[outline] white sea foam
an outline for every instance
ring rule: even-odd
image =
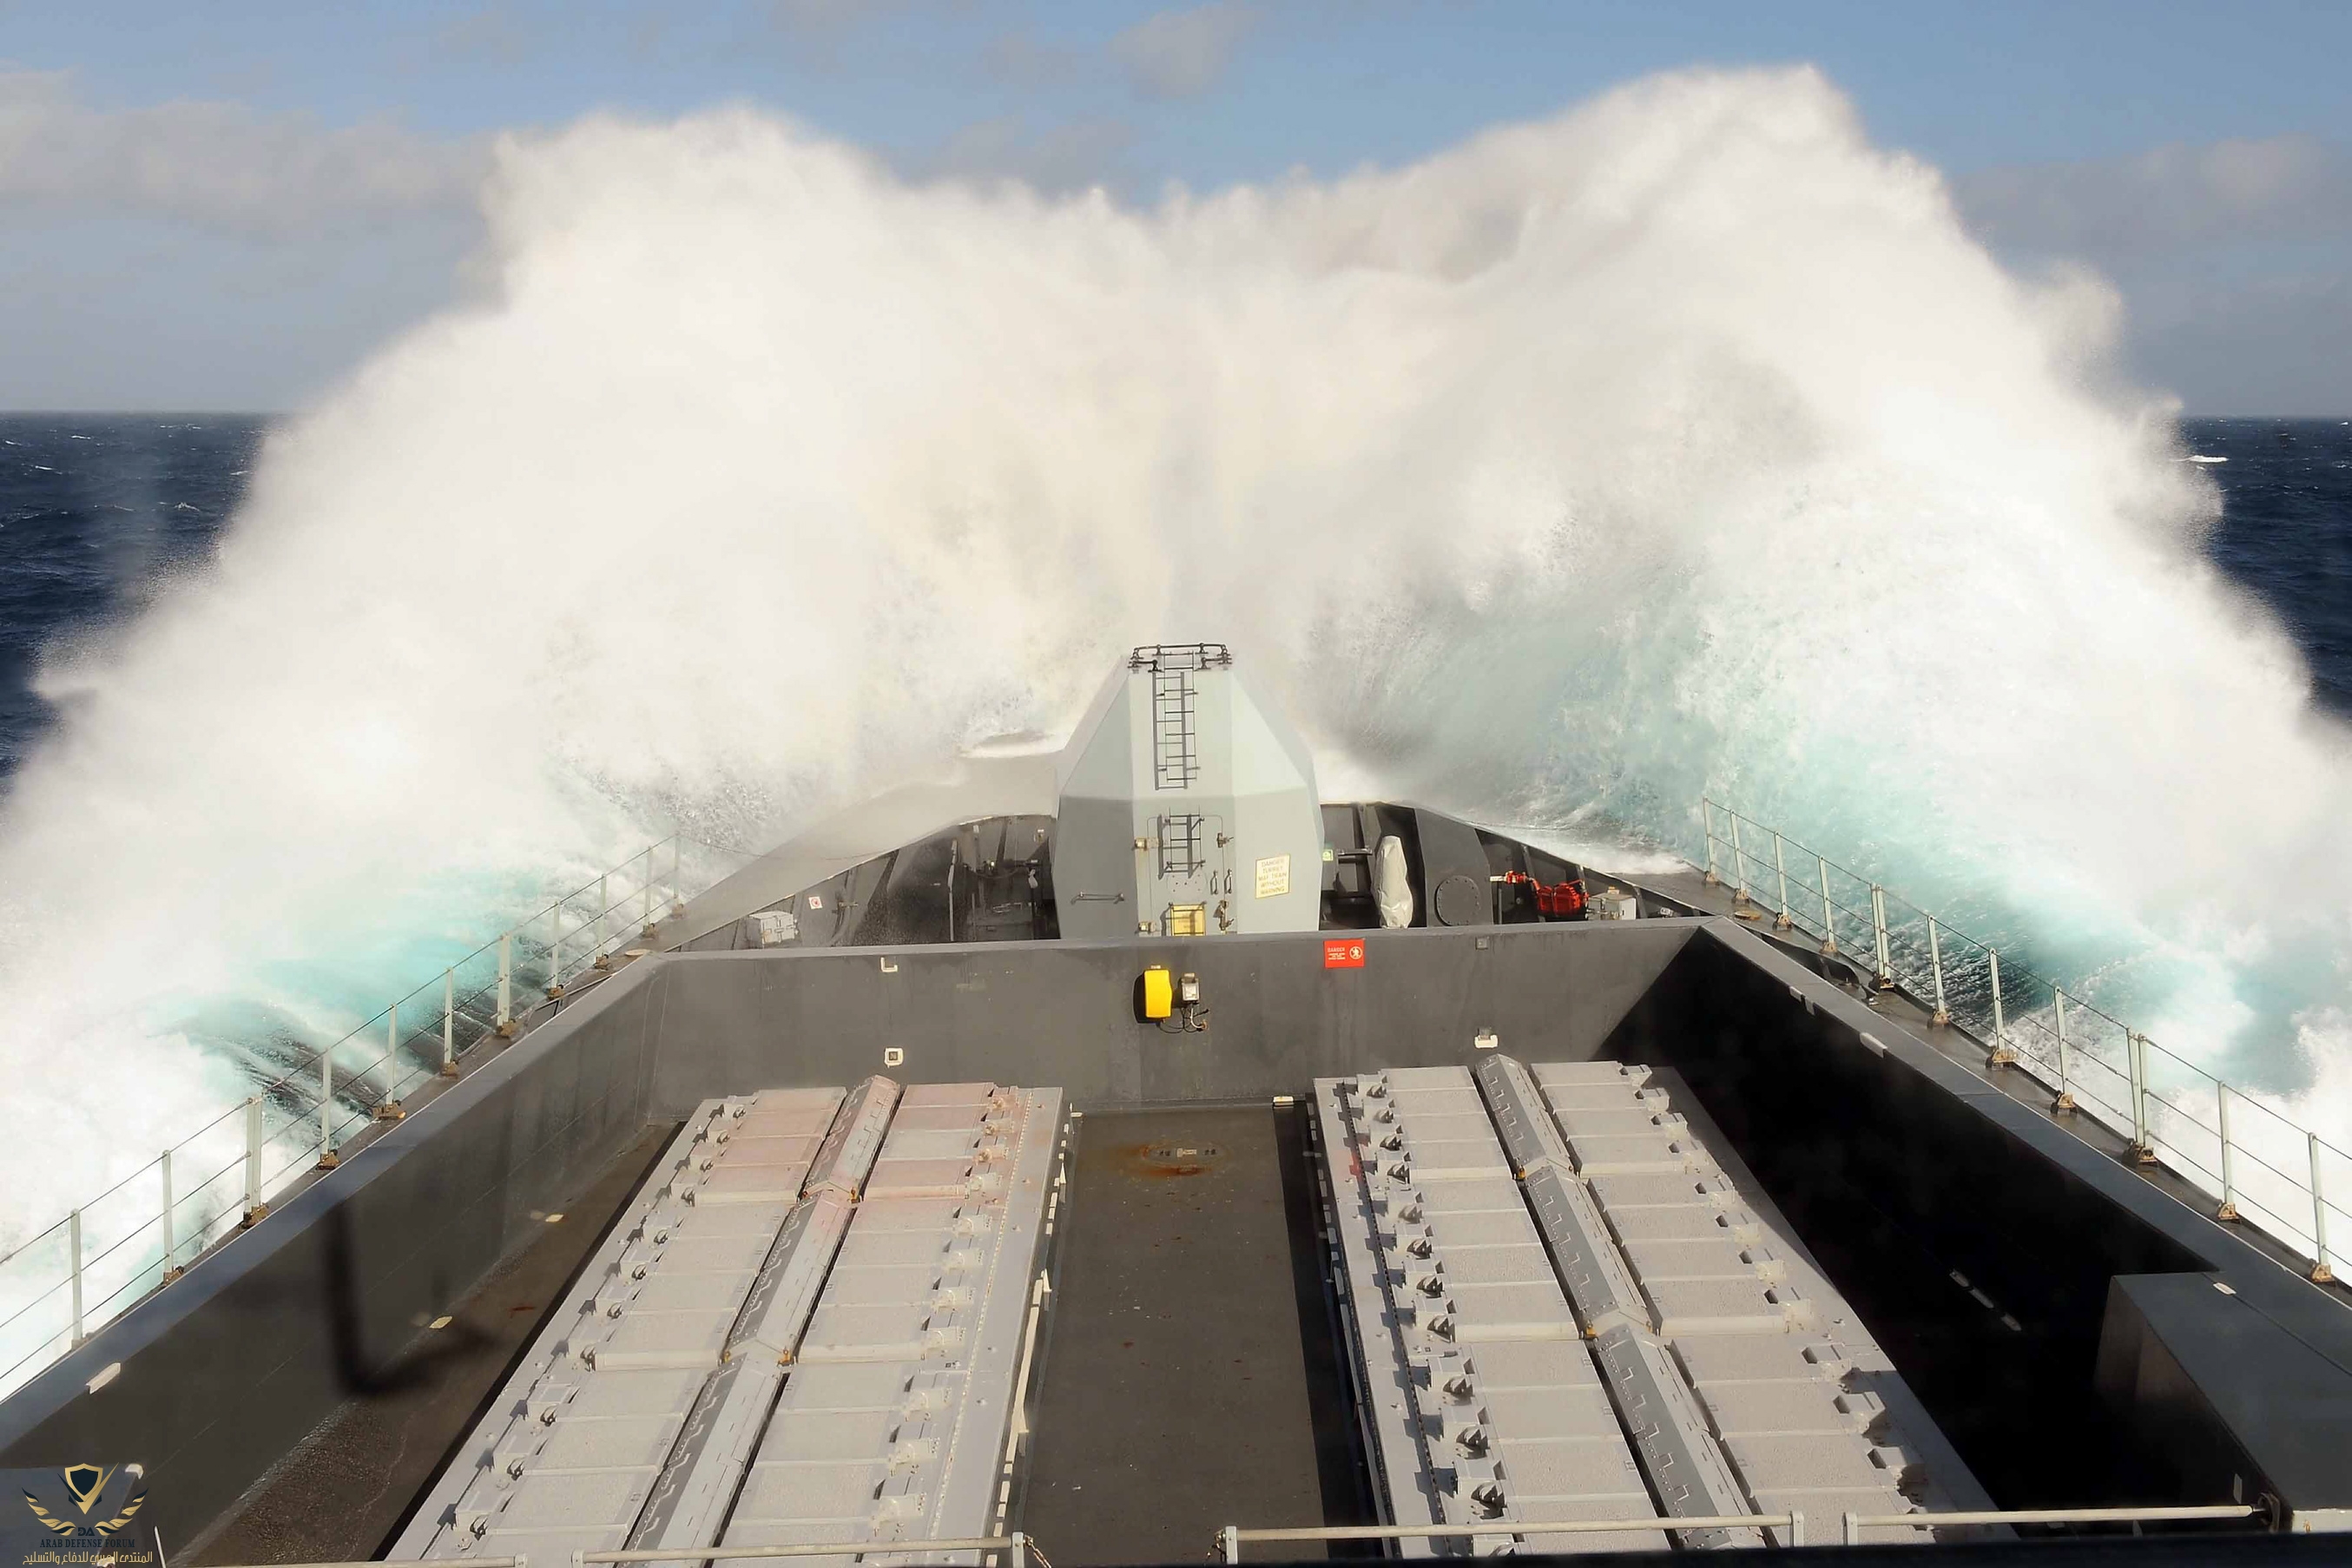
[[[861,155],[747,111],[649,126],[601,119],[503,149],[479,300],[416,328],[271,439],[215,564],[104,645],[53,659],[41,684],[67,718],[23,773],[0,827],[9,1138],[0,1151],[0,1233],[53,1215],[237,1092],[246,1066],[226,1042],[258,995],[289,1032],[327,1031],[415,980],[554,873],[617,858],[677,820],[752,838],[997,735],[1059,730],[1130,643],[1225,638],[1342,775],[1580,842],[1632,836],[1687,847],[1706,789],[2137,999],[2185,1051],[2271,1050],[2285,1093],[2314,1079],[2290,1058],[2298,1016],[2317,1055],[2341,1052],[2348,773],[2290,644],[2200,562],[2215,492],[2175,445],[2171,407],[2120,384],[2109,366],[2116,303],[2095,280],[2010,277],[1966,236],[1934,171],[1869,146],[1843,99],[1810,71],[1658,78],[1398,170],[1168,198],[1148,211],[1002,186],[904,184]]]

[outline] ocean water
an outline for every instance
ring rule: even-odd
[[[57,721],[58,711],[33,689],[39,661],[79,641],[104,638],[110,627],[136,614],[167,585],[202,569],[242,495],[265,426],[257,417],[0,415],[0,782],[14,773],[30,746]]]
[[[33,687],[43,653],[98,639],[174,583],[199,579],[242,495],[268,424],[255,416],[0,415],[0,786],[59,714]],[[2315,704],[2352,718],[2352,419],[2195,418],[2182,424],[2183,444],[2220,485],[2222,514],[2204,543],[2210,560],[2282,619],[2309,666]]]

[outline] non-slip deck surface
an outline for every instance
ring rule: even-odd
[[[1660,1521],[1682,1546],[1749,1546],[1787,1540],[1790,1527],[1670,1530],[1675,1518],[1801,1512],[1822,1531],[1844,1514],[1906,1515],[1923,1479],[1882,1402],[1855,1374],[1894,1375],[1847,1304],[1747,1202],[1730,1175],[1643,1068],[1610,1062],[1524,1065],[1499,1055],[1469,1068],[1408,1068],[1317,1082],[1317,1099],[1361,1394],[1388,1512],[1398,1524],[1524,1524],[1522,1549],[1570,1552],[1664,1545],[1665,1532],[1629,1529],[1566,1535],[1543,1531],[1545,1521]],[[1923,1539],[1921,1530],[1866,1526],[1866,1539]],[[1407,1542],[1409,1555],[1438,1549],[1433,1536]],[[1481,1552],[1505,1549],[1511,1537],[1482,1537]]]
[[[1200,1560],[1221,1526],[1370,1522],[1348,1428],[1347,1394],[1322,1300],[1311,1196],[1295,1108],[1259,1106],[1091,1113],[1081,1119],[1069,1155],[1070,1187],[1057,1223],[1054,1304],[1034,1417],[1034,1445],[1021,1523],[1061,1563],[1165,1563]],[[1320,1555],[1310,1543],[1290,1555]]]
[[[1060,1093],[979,1084],[901,1086],[878,1077],[850,1089],[801,1088],[706,1103],[680,1134],[646,1191],[564,1301],[394,1549],[395,1559],[519,1556],[561,1562],[575,1552],[677,1548],[682,1560],[712,1544],[944,1540],[992,1533],[1000,1522],[1005,1449],[1028,1302],[1059,1138]]]

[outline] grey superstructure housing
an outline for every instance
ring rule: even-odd
[[[1218,644],[1139,649],[1106,686],[1075,735],[1062,773],[1055,842],[1055,871],[1062,935],[1080,939],[1314,931],[1320,916],[1323,839],[1311,758],[1293,731],[1274,721]]]

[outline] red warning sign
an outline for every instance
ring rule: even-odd
[[[1324,943],[1324,964],[1326,968],[1360,968],[1365,965],[1365,942],[1360,939],[1327,939]]]

